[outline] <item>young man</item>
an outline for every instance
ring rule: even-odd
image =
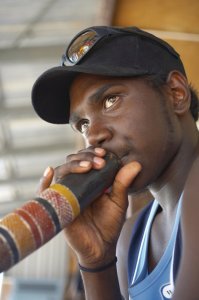
[[[86,148],[66,158],[66,163],[55,170],[57,179],[69,173],[85,173],[93,169],[102,169],[105,163],[103,158],[108,150],[114,153],[121,159],[122,166],[115,178],[111,191],[104,194],[93,202],[66,230],[67,240],[76,253],[79,262],[87,299],[128,299],[142,300],[175,299],[185,300],[198,299],[199,257],[199,237],[197,233],[199,204],[197,195],[199,191],[198,184],[199,177],[198,170],[199,163],[198,152],[198,132],[195,122],[198,116],[198,100],[196,94],[188,84],[184,68],[179,56],[171,46],[154,36],[137,28],[99,27],[87,28],[73,39],[64,56],[62,66],[51,69],[40,76],[33,87],[32,96],[34,108],[41,118],[52,123],[70,123],[72,127],[84,136]],[[155,200],[150,203],[141,213],[136,220],[125,220],[128,203],[128,196],[141,190],[148,187]],[[51,183],[52,171],[43,181],[42,189]],[[116,255],[118,260],[116,269]]]

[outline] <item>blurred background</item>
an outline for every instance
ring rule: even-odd
[[[40,177],[47,166],[56,166],[64,162],[65,156],[81,148],[83,144],[80,136],[74,134],[69,126],[48,124],[38,118],[31,105],[31,91],[33,83],[41,73],[52,66],[59,65],[61,61],[61,57],[72,37],[81,30],[92,25],[99,25],[138,26],[170,42],[180,54],[184,62],[189,80],[195,88],[199,90],[199,63],[198,59],[199,47],[199,22],[198,18],[199,0],[170,0],[163,2],[159,0],[39,0],[0,0],[0,218],[35,195]],[[74,256],[66,244],[62,232],[50,242],[8,271],[1,275],[3,284],[0,293],[0,300],[12,300],[35,299],[44,300],[84,299]],[[140,204],[135,201],[133,208],[134,212]]]

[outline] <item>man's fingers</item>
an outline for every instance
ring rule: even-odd
[[[52,167],[48,167],[44,172],[42,178],[41,177],[39,187],[37,193],[39,194],[43,191],[49,187],[53,179],[54,173],[54,171]]]

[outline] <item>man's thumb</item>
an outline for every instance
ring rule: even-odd
[[[138,174],[141,170],[142,167],[141,166],[139,162],[134,161],[122,167],[117,174],[115,180],[121,184],[124,188],[128,188],[134,179]]]

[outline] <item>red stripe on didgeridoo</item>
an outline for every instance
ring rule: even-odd
[[[41,193],[40,196],[47,201],[52,205],[56,212],[60,222],[61,228],[64,228],[66,225],[67,224],[72,222],[74,218],[73,211],[71,206],[67,199],[55,190],[48,188]]]
[[[21,208],[18,209],[14,212],[24,219],[31,231],[32,235],[33,235],[36,246],[36,248],[40,247],[42,244],[42,240],[40,232],[38,228],[37,229],[37,224],[32,216],[26,211]]]
[[[55,235],[56,231],[53,221],[46,209],[40,204],[34,200],[32,200],[23,206],[23,210],[27,211],[34,219],[37,225],[37,226],[42,234],[42,244],[43,244],[49,240]]]

